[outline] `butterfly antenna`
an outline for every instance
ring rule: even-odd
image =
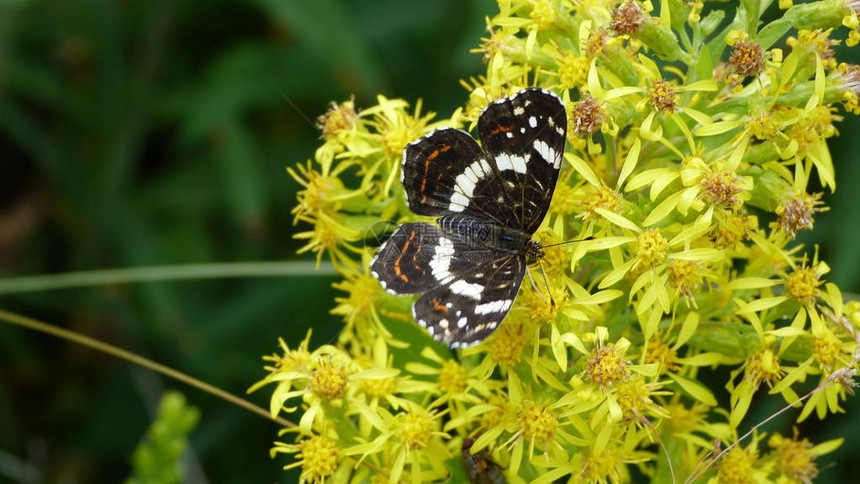
[[[548,245],[544,245],[541,247],[546,248],[553,247],[573,243],[592,240],[596,238],[594,235],[579,239],[575,239],[562,242]]]
[[[544,280],[552,309],[555,309],[555,302],[551,290],[547,274],[542,265],[541,259],[538,259],[538,263],[540,268],[543,275]]]

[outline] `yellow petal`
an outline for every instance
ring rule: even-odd
[[[644,88],[640,87],[625,86],[623,87],[611,89],[605,92],[601,98],[601,99],[606,101],[614,99],[625,96],[631,94],[644,92]]]
[[[632,365],[628,368],[633,372],[648,377],[653,377],[658,375],[659,369],[659,364],[655,363],[646,364]]]
[[[733,428],[737,428],[746,414],[752,399],[753,394],[753,390],[747,381],[742,381],[734,393],[738,396],[737,402],[733,407],[730,414],[729,423]]]
[[[678,90],[687,91],[717,91],[719,88],[716,82],[712,80],[701,80],[682,87]]]
[[[776,306],[789,299],[787,296],[776,296],[774,297],[767,297],[755,300],[738,309],[738,313],[755,312],[759,312]]]
[[[711,391],[706,387],[700,383],[680,376],[675,374],[669,373],[668,376],[680,386],[684,391],[697,400],[709,406],[717,406],[717,401]]]
[[[636,261],[636,259],[630,259],[630,260],[621,265],[609,272],[599,284],[597,288],[601,289],[612,286],[623,278],[630,270],[632,266]]]
[[[835,439],[824,442],[813,447],[810,451],[812,454],[820,456],[830,453],[834,451],[843,444],[845,439],[839,438],[840,439]]]
[[[656,111],[652,111],[645,119],[641,125],[640,130],[640,136],[646,140],[655,141],[659,140],[662,136],[663,132],[663,128],[659,123],[655,123]]]
[[[694,133],[697,136],[705,137],[719,135],[735,129],[743,124],[743,120],[737,120],[735,121],[721,121],[717,122],[697,128]]]
[[[597,213],[610,222],[620,227],[636,232],[641,232],[641,229],[637,225],[621,215],[607,210],[602,208],[595,208],[595,212]]]
[[[683,192],[676,192],[669,196],[654,208],[648,215],[643,223],[644,226],[650,226],[662,220],[672,212],[676,207],[682,193]]]
[[[588,248],[589,252],[604,250],[630,243],[637,239],[634,237],[630,237],[617,236],[613,237],[602,237],[588,242]]]
[[[602,182],[600,180],[588,164],[582,158],[570,153],[565,153],[565,159],[567,159],[576,172],[581,176],[590,184],[597,187],[602,186]]]
[[[641,140],[637,137],[626,157],[619,176],[616,187],[619,188],[623,186],[626,179],[633,171],[637,165],[641,148]]]
[[[685,343],[694,335],[698,328],[699,316],[698,312],[693,311],[687,314],[679,332],[678,337],[673,349],[677,350],[679,348]]]
[[[552,353],[561,371],[564,372],[567,370],[567,352],[560,334],[556,325],[552,324],[551,327],[551,336],[550,340]]]
[[[574,300],[574,304],[585,305],[599,305],[613,300],[623,295],[623,291],[617,290],[603,290],[605,291],[600,291],[588,297]]]
[[[592,59],[587,78],[587,83],[588,89],[592,96],[599,99],[603,99],[604,91],[600,83],[596,67],[596,58]]]
[[[789,326],[788,326],[773,330],[765,331],[766,334],[768,334],[783,338],[786,337],[799,336],[807,333],[801,329]]]
[[[747,277],[736,279],[726,285],[727,288],[733,290],[744,290],[771,287],[780,283],[779,280],[757,277]]]
[[[680,111],[695,120],[698,123],[703,126],[713,124],[713,120],[706,114],[702,112],[689,107],[685,107]]]
[[[583,354],[588,354],[589,352],[584,345],[578,336],[572,333],[564,333],[561,337],[564,342],[574,348],[578,351]]]
[[[725,357],[720,353],[710,352],[706,352],[686,358],[680,358],[676,361],[684,365],[695,366],[709,366],[720,363]]]
[[[714,262],[723,260],[725,252],[721,249],[705,248],[696,248],[698,249],[693,249],[682,252],[671,254],[667,257],[671,260],[705,261]]]

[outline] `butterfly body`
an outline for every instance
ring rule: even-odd
[[[519,230],[511,228],[487,223],[482,220],[460,215],[440,217],[437,222],[444,233],[455,233],[470,237],[468,240],[476,245],[480,244],[487,249],[494,249],[507,254],[518,254],[530,260],[536,260],[544,256],[541,244],[529,235]]]
[[[435,131],[406,147],[403,154],[402,180],[410,209],[417,214],[436,217],[437,224],[404,222],[381,248],[371,264],[371,272],[389,292],[396,294],[425,294],[413,304],[413,317],[436,339],[452,347],[468,346],[484,339],[496,329],[512,306],[529,262],[544,256],[540,243],[532,237],[546,214],[557,179],[565,144],[567,118],[562,101],[550,92],[538,89],[526,89],[515,95],[490,104],[478,118],[479,145],[467,132],[448,128]]]

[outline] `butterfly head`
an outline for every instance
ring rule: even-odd
[[[523,248],[523,254],[528,262],[535,261],[543,258],[545,255],[542,244],[538,241],[530,237],[525,244]]]

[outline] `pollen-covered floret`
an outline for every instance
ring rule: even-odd
[[[761,72],[765,65],[764,54],[759,44],[744,40],[734,44],[731,55],[728,62],[730,66],[735,72],[744,77],[755,76]]]

